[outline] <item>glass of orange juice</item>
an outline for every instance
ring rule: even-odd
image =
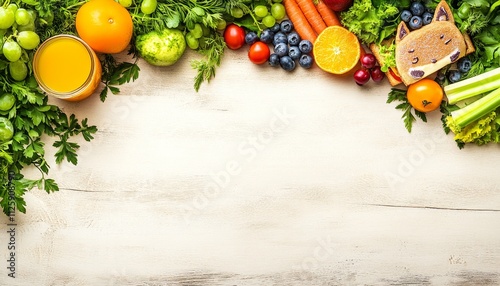
[[[33,69],[35,77],[41,89],[48,94],[60,99],[71,101],[78,101],[84,99],[93,94],[100,82],[102,70],[100,62],[95,52],[84,41],[77,37],[72,35],[61,34],[52,37],[43,42],[36,51],[33,61]]]

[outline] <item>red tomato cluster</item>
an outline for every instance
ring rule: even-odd
[[[235,24],[229,24],[226,28],[224,32],[224,37],[227,47],[234,50],[241,48],[245,43],[245,30],[241,27]],[[251,45],[248,52],[248,56],[251,62],[255,64],[262,64],[266,63],[269,58],[270,54],[270,50],[267,44],[261,41],[257,41]]]

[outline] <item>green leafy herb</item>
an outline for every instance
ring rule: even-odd
[[[359,1],[354,1],[353,5],[346,11],[340,13],[340,17],[343,25],[357,36],[364,44],[376,43],[380,43],[385,39],[389,38],[395,34],[399,20],[399,6],[405,7],[405,3],[394,1],[383,1],[361,0]],[[402,1],[406,3],[410,1]]]
[[[392,88],[388,95],[386,103],[400,102],[395,108],[404,112],[402,116],[404,123],[405,127],[409,133],[412,131],[413,124],[416,120],[416,117],[420,118],[423,122],[427,122],[427,119],[425,113],[415,110],[410,104],[407,99],[406,90],[399,89],[395,88]]]
[[[103,103],[107,97],[109,91],[113,94],[118,94],[120,90],[117,85],[122,85],[131,81],[134,81],[138,78],[140,69],[137,63],[137,56],[134,63],[124,62],[117,63],[113,56],[106,54],[101,61],[102,71],[102,75],[101,80],[105,86],[102,90],[100,94],[100,98]]]
[[[221,56],[224,50],[225,46],[224,40],[222,36],[216,33],[212,38],[208,38],[204,43],[205,47],[201,48],[199,52],[205,56],[206,60],[191,60],[191,66],[198,71],[198,72],[195,78],[194,87],[197,92],[204,81],[209,82],[211,78],[215,76],[216,72],[216,68],[220,65],[222,58]]]
[[[80,121],[73,115],[68,116],[57,106],[48,104],[48,98],[38,88],[32,77],[22,82],[14,82],[5,76],[0,76],[0,85],[4,92],[11,92],[15,95],[17,100],[15,105],[9,112],[7,117],[14,125],[15,133],[11,141],[2,142],[0,150],[0,176],[2,183],[0,187],[0,203],[5,214],[10,215],[9,201],[15,200],[17,209],[22,212],[26,212],[23,195],[35,186],[50,193],[59,189],[55,181],[47,177],[50,167],[45,158],[46,145],[42,140],[42,135],[56,138],[53,146],[57,148],[56,157],[56,164],[64,160],[77,165],[77,152],[80,146],[70,140],[76,136],[82,135],[85,140],[90,142],[93,138],[93,134],[97,132],[97,127],[88,125],[88,119]],[[21,173],[24,168],[29,166],[34,167],[40,171],[40,179],[26,179]],[[15,178],[8,183],[9,174],[15,174]],[[15,186],[15,191],[8,193],[11,186]]]

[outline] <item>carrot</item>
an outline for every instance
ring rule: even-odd
[[[327,26],[341,26],[341,23],[338,17],[333,10],[332,10],[321,0],[320,0],[316,6],[317,9],[322,18]]]
[[[308,40],[313,44],[317,37],[316,33],[313,29],[307,20],[305,16],[295,0],[282,0],[288,17],[292,22],[296,31],[303,40]]]
[[[296,2],[300,8],[306,18],[315,32],[319,34],[320,33],[326,28],[326,25],[318,11],[312,0],[296,0]]]

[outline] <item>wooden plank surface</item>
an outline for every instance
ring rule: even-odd
[[[8,277],[9,220],[1,217],[0,247],[2,255],[0,285],[500,285],[500,154],[497,146],[457,148],[452,138],[443,133],[438,113],[429,114],[429,122],[416,124],[411,135],[404,129],[400,111],[385,102],[389,86],[387,82],[359,87],[348,77],[336,77],[322,72],[317,68],[286,73],[282,70],[250,64],[243,51],[227,51],[215,78],[198,92],[193,89],[194,72],[188,62],[197,56],[189,51],[176,66],[161,68],[149,66],[142,62],[140,76],[136,82],[123,87],[120,95],[110,97],[102,104],[97,95],[78,103],[52,101],[80,118],[86,117],[100,128],[94,141],[87,143],[82,140],[78,166],[53,164],[51,175],[60,185],[62,191],[50,195],[37,190],[26,195],[28,214],[16,214],[16,278]]]

